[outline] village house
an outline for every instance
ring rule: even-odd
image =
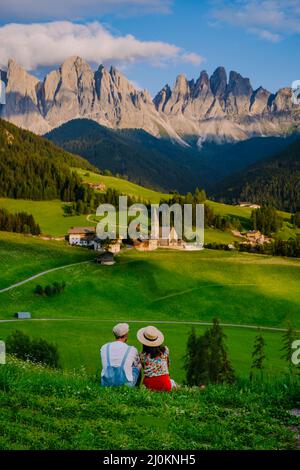
[[[96,237],[96,227],[71,227],[68,232],[69,240],[69,244],[73,246],[75,245],[80,246],[86,247],[90,247],[94,246],[94,241]]]
[[[172,227],[167,238],[162,238],[162,231],[160,231],[160,237],[158,240],[158,245],[159,247],[178,248],[182,248],[182,240],[180,239],[179,238],[177,233],[174,227]]]
[[[152,251],[160,247],[179,249],[183,248],[182,240],[180,240],[174,227],[173,226],[170,230],[169,234],[166,238],[162,238],[162,231],[160,227],[160,237],[157,239],[146,239],[140,238],[134,241],[133,246],[139,251]]]
[[[98,183],[88,183],[88,186],[93,189],[96,190],[98,190],[104,192],[106,189],[106,185],[102,182]]]
[[[133,244],[134,248],[139,251],[152,251],[158,248],[158,240],[154,240],[148,239],[150,240],[135,240]]]
[[[14,316],[16,317],[14,318],[21,319],[31,319],[31,313],[27,312],[16,312]]]
[[[111,241],[107,247],[107,251],[115,254],[120,252],[123,239],[124,238],[120,237],[118,239]]]
[[[247,241],[253,244],[262,244],[266,241],[267,241],[266,237],[258,230],[251,230],[247,232],[243,235],[246,237]]]
[[[110,252],[106,252],[102,254],[101,254],[96,258],[96,262],[102,265],[115,265],[114,254]]]
[[[261,206],[258,204],[253,203],[249,202],[239,202],[239,206],[242,207],[246,207],[255,209],[259,209]]]

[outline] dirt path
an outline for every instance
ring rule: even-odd
[[[211,326],[213,324],[210,322],[186,321],[178,321],[148,320],[127,320],[121,319],[117,320],[105,319],[100,319],[84,318],[46,318],[26,319],[22,320],[20,319],[16,319],[0,320],[0,323],[21,322],[25,322],[54,321],[75,321],[90,322],[105,323],[114,321],[116,323],[120,321],[130,323],[154,324],[179,325]],[[248,325],[225,323],[219,323],[223,327],[240,328],[257,330],[259,328],[266,331],[281,332],[288,331],[283,328],[270,327],[254,325]],[[300,333],[300,330],[294,330],[298,333]]]
[[[59,270],[78,265],[89,263],[91,262],[91,260],[87,260],[89,261],[86,261],[75,263],[70,264],[54,268],[47,270],[44,271],[34,275],[24,280],[5,288],[1,289],[0,290],[0,294],[20,286],[46,274]]]

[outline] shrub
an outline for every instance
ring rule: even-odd
[[[37,363],[41,363],[52,368],[59,368],[59,354],[56,346],[52,344],[41,338],[32,339],[27,335],[19,330],[15,330],[6,340],[6,349],[8,354],[11,354],[22,360],[28,360]]]
[[[66,284],[64,281],[60,283],[59,282],[55,282],[44,287],[40,285],[37,285],[34,290],[34,293],[37,295],[50,297],[63,292],[66,286]]]

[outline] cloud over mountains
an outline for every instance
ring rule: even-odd
[[[41,67],[46,67],[58,65],[71,55],[78,55],[84,57],[91,63],[117,64],[119,66],[140,62],[146,62],[154,66],[160,66],[172,62],[187,62],[198,66],[204,59],[199,55],[185,50],[173,44],[159,41],[143,41],[130,34],[121,36],[114,35],[98,21],[85,24],[73,23],[69,21],[54,21],[46,23],[20,24],[12,23],[0,27],[0,67],[5,67],[9,58],[15,58],[26,70],[35,70]]]
[[[213,18],[221,23],[225,23],[242,28],[250,33],[254,34],[263,39],[273,42],[277,42],[290,35],[300,34],[300,5],[299,0],[218,0],[213,2],[214,6],[211,13]]]

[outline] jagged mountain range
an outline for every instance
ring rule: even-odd
[[[58,69],[47,74],[43,81],[25,71],[15,60],[9,60],[7,70],[3,75],[7,83],[7,95],[6,116],[8,120],[19,126],[39,134],[43,134],[70,120],[78,118],[87,118],[107,127],[115,129],[133,128],[142,129],[156,137],[167,136],[187,147],[192,140],[201,146],[203,141],[226,142],[243,140],[257,136],[286,135],[295,131],[300,131],[300,106],[292,103],[290,88],[283,88],[274,94],[261,87],[253,91],[249,78],[242,77],[238,72],[231,71],[228,78],[224,67],[218,67],[210,78],[204,70],[197,80],[188,81],[184,75],[179,75],[172,89],[168,84],[153,99],[147,91],[138,89],[122,74],[114,66],[107,70],[102,64],[95,72],[81,57],[70,57]]]

